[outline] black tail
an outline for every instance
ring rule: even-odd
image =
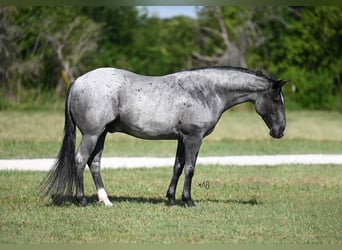
[[[71,116],[69,104],[69,99],[70,91],[73,85],[71,85],[67,94],[65,105],[65,116],[64,137],[62,145],[55,164],[46,177],[42,185],[43,191],[46,195],[50,195],[55,201],[56,197],[58,199],[64,196],[70,196],[73,194],[74,190],[76,176],[75,153],[76,127],[74,122]]]

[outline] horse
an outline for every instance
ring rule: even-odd
[[[235,105],[246,102],[254,102],[256,112],[261,116],[269,130],[270,137],[280,138],[284,135],[286,120],[282,88],[286,81],[274,79],[265,75],[260,71],[253,71],[243,68],[224,66],[216,66],[179,71],[175,73],[162,76],[145,76],[121,69],[113,68],[99,68],[86,73],[75,80],[68,89],[65,104],[64,138],[56,162],[47,175],[43,183],[45,194],[54,197],[72,196],[76,186],[76,200],[82,207],[87,204],[84,192],[84,170],[87,163],[96,187],[99,202],[107,206],[112,206],[104,187],[100,171],[100,162],[107,133],[121,132],[141,139],[158,140],[178,140],[172,178],[166,194],[167,204],[171,206],[176,205],[176,200],[175,196],[178,180],[184,169],[185,174],[182,201],[189,207],[196,205],[191,196],[191,186],[197,158],[203,138],[212,132],[224,112]],[[82,139],[75,154],[76,125],[82,134]]]

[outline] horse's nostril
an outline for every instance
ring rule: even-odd
[[[276,138],[278,139],[283,137],[285,133],[285,128],[283,127],[279,128],[272,128],[270,131],[270,136],[274,137],[272,138]]]

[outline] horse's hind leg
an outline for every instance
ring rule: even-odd
[[[113,205],[108,198],[107,194],[104,188],[104,186],[100,172],[101,162],[101,156],[103,151],[105,138],[107,133],[106,130],[99,138],[96,145],[94,150],[91,155],[88,161],[88,165],[90,168],[91,173],[95,184],[98,195],[98,197],[99,201],[104,203],[105,206],[113,206]]]
[[[175,162],[173,170],[173,175],[166,196],[168,199],[168,206],[172,206],[176,205],[176,201],[175,196],[177,185],[179,178],[183,170],[185,159],[184,144],[182,140],[178,140],[177,150],[176,155]]]
[[[82,137],[80,145],[78,149],[75,157],[76,165],[76,197],[78,201],[79,201],[81,206],[86,206],[86,199],[84,193],[84,170],[85,166],[88,161],[91,154],[94,150],[98,140],[99,136],[100,135],[92,135],[84,134]]]

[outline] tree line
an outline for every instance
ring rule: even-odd
[[[122,68],[146,75],[162,75],[189,68],[216,65],[228,65],[246,67],[255,70],[261,70],[266,74],[291,81],[284,90],[287,101],[287,107],[295,109],[335,109],[342,110],[342,56],[341,42],[342,38],[342,8],[337,6],[293,7],[216,7],[197,7],[198,18],[194,19],[182,16],[165,19],[149,15],[146,9],[131,6],[127,7],[20,7],[7,6],[0,8],[0,109],[32,102],[42,104],[57,101],[64,97],[68,85],[80,75],[94,68],[107,66]]]

